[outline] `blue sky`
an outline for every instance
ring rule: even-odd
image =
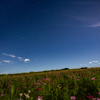
[[[12,73],[20,73],[34,71],[40,71],[47,70],[67,68],[71,69],[85,67],[100,67],[100,1],[96,0],[90,0],[80,0],[26,0],[1,0],[0,3],[0,58],[0,74],[5,73],[7,74]]]

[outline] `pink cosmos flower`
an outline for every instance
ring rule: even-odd
[[[1,96],[4,96],[6,94],[1,94]]]
[[[90,98],[93,98],[93,95],[89,96],[86,97]]]
[[[43,84],[46,85],[46,83]]]
[[[71,99],[74,100],[77,98],[75,96],[71,96]]]
[[[38,96],[37,100],[38,98],[38,100],[42,100],[42,97]]]
[[[18,91],[20,88],[17,87]]]
[[[95,80],[94,76],[92,79],[91,77],[91,80]]]
[[[57,77],[60,77],[58,74]]]

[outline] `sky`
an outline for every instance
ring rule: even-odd
[[[0,74],[6,73],[7,74],[19,73],[49,70],[53,70],[67,68],[72,69],[84,67],[100,67],[100,1],[98,0],[43,0],[0,0]]]

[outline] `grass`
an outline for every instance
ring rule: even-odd
[[[21,74],[19,75],[15,74],[11,76],[12,75],[8,75],[2,76],[0,78],[0,100],[37,100],[100,100],[100,68],[89,68],[87,69],[76,69],[66,70],[52,71],[36,73],[27,73],[23,75]]]

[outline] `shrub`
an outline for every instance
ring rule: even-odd
[[[87,67],[81,67],[83,68],[79,68],[82,69],[87,69]]]
[[[69,70],[69,68],[65,68],[62,70]]]
[[[2,76],[8,76],[6,74],[2,74]]]

